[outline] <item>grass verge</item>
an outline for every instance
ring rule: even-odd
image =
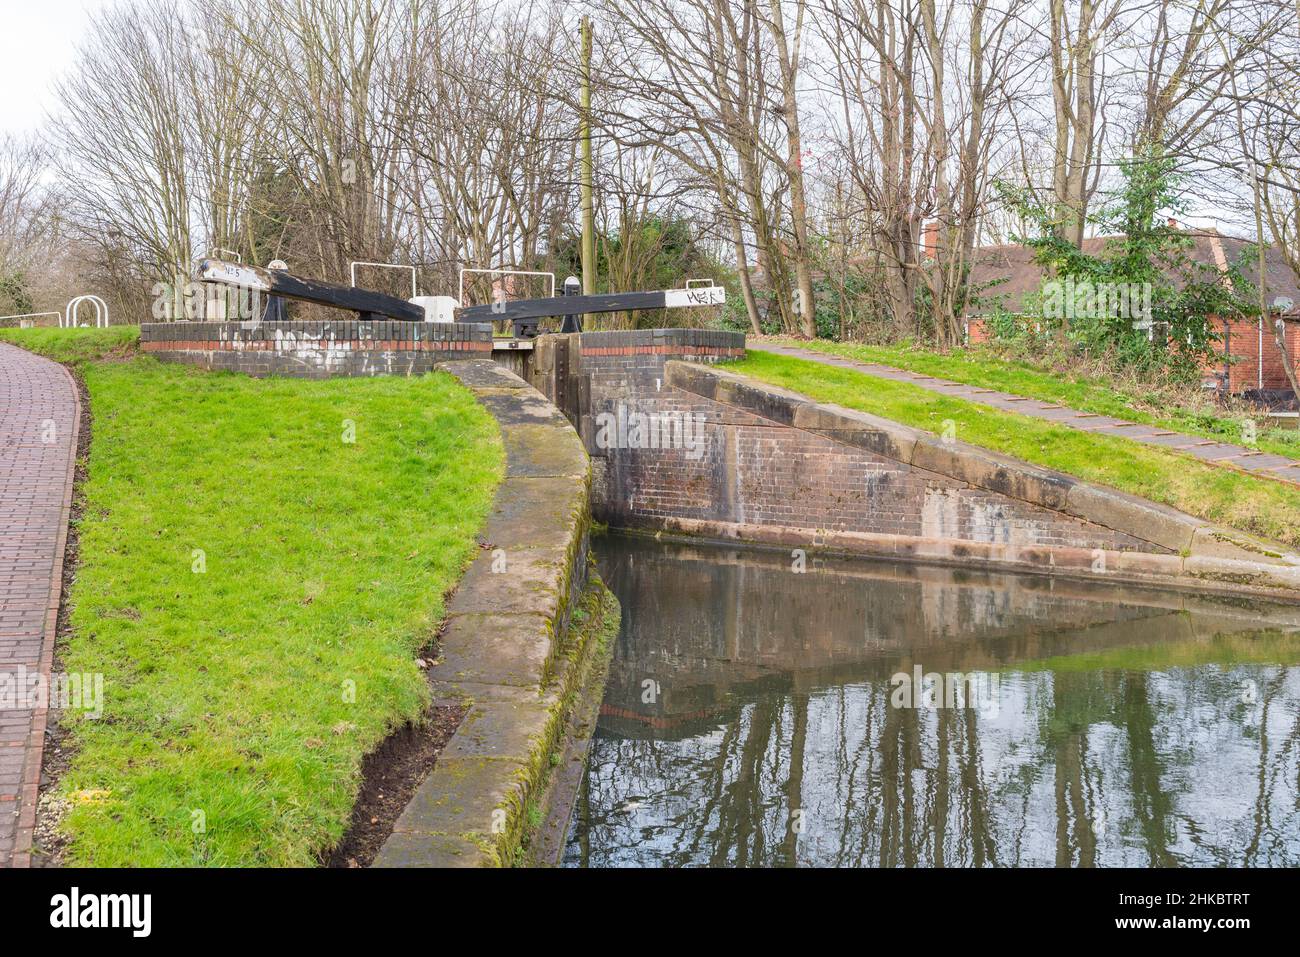
[[[59,650],[68,673],[103,674],[103,716],[95,720],[68,713],[74,756],[60,786],[71,807],[63,823],[70,865],[311,865],[344,834],[360,782],[361,759],[393,729],[424,714],[430,696],[415,653],[429,643],[443,615],[443,594],[457,582],[478,547],[475,540],[502,474],[503,451],[494,421],[451,376],[439,373],[412,379],[260,380],[121,356],[130,349],[129,333],[114,330],[12,330],[3,337],[76,364],[90,396],[94,426],[80,537],[81,563],[70,595],[72,638]]]
[[[1203,409],[1172,406],[1159,415],[1141,407],[1141,397],[1126,392],[1109,380],[1037,367],[1025,362],[1008,359],[987,348],[958,349],[944,354],[907,345],[876,346],[861,344],[774,338],[772,342],[868,362],[874,362],[982,388],[990,388],[1066,406],[1081,411],[1116,417],[1233,444],[1243,444],[1243,422],[1249,417],[1214,414]],[[1260,430],[1253,446],[1264,452],[1300,459],[1300,432],[1277,429]]]
[[[1300,548],[1300,488],[1200,462],[1178,454],[1117,437],[1093,434],[926,390],[919,386],[876,377],[862,372],[769,353],[751,352],[746,359],[726,365],[728,369],[828,402],[878,415],[938,434],[950,419],[960,440],[1174,507],[1190,514]]]

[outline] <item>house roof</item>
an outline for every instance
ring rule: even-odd
[[[970,280],[979,301],[966,310],[972,317],[993,312],[998,306],[1013,313],[1022,311],[1026,296],[1040,291],[1045,275],[1044,269],[1033,262],[1033,250],[1022,245],[1006,244],[974,249]],[[1225,264],[1237,263],[1250,241],[1222,235],[1212,229],[1187,231],[1194,241],[1189,253],[1192,260],[1213,268],[1219,268],[1219,252]],[[1278,246],[1269,246],[1265,256],[1265,288],[1266,302],[1283,295],[1300,306],[1300,282]],[[1083,240],[1083,251],[1090,255],[1102,255],[1108,242],[1119,237],[1096,237]],[[1243,268],[1244,275],[1253,282],[1257,281],[1257,266],[1254,259]]]

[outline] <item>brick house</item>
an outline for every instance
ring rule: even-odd
[[[1293,398],[1270,319],[1255,316],[1236,319],[1211,318],[1212,326],[1220,341],[1215,345],[1217,356],[1204,364],[1205,387],[1272,400]],[[998,308],[1017,314],[1028,296],[1042,290],[1044,270],[1032,261],[1033,250],[1010,244],[977,248],[970,281],[979,291],[980,302],[970,308],[966,317],[967,341],[973,345],[987,340],[990,335],[984,319]],[[1279,249],[1270,246],[1265,255],[1265,301],[1290,300],[1291,304],[1282,314],[1286,324],[1286,345],[1293,364],[1300,369],[1300,284]],[[1222,270],[1239,259],[1248,241],[1224,236],[1213,230],[1193,230],[1191,259]],[[1098,236],[1084,241],[1084,252],[1099,256],[1108,239]],[[1251,281],[1257,281],[1253,263],[1242,271]]]

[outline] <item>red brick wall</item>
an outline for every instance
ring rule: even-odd
[[[967,346],[973,346],[978,345],[988,341],[992,337],[984,319],[980,317],[972,317],[967,320]]]
[[[680,349],[650,349],[644,344],[605,343],[599,333],[582,335],[580,359],[574,372],[582,381],[576,392],[583,397],[575,419],[593,463],[593,514],[601,521],[624,527],[670,527],[673,518],[803,529],[811,542],[821,530],[877,533],[972,542],[1150,551],[1151,545],[1121,533],[993,493],[673,388],[662,383],[666,358],[717,361],[713,346],[683,342]],[[698,458],[685,448],[652,449],[600,448],[597,443],[599,414],[616,415],[619,409],[659,416],[690,412],[703,417],[705,445]],[[724,345],[717,352],[733,351]]]
[[[1216,357],[1205,364],[1206,376],[1221,384],[1226,373],[1228,377],[1228,391],[1235,393],[1260,389],[1271,390],[1286,390],[1290,387],[1270,319],[1263,324],[1257,319],[1216,320],[1212,320],[1215,330],[1223,338],[1216,348]],[[1300,323],[1288,321],[1286,325],[1286,338],[1287,350],[1294,364],[1300,365]],[[1225,373],[1224,350],[1236,360]],[[1262,383],[1260,374],[1262,354]]]

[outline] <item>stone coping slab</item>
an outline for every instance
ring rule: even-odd
[[[1166,506],[955,440],[945,440],[926,431],[866,413],[835,406],[722,368],[671,360],[665,365],[665,383],[686,392],[895,460],[903,464],[1119,531],[1150,543],[1154,553],[1105,551],[1100,563],[1092,550],[1061,547],[1029,547],[836,531],[823,532],[827,544],[853,552],[923,560],[989,562],[1015,568],[1092,575],[1094,566],[1138,579],[1164,578],[1231,589],[1300,595],[1300,558],[1285,546],[1210,523]],[[678,531],[760,541],[807,539],[807,529],[762,530],[761,526],[714,523],[719,528],[706,528],[694,522],[672,522]]]
[[[464,384],[498,421],[507,454],[506,471],[482,537],[485,547],[469,568],[449,604],[439,661],[429,670],[434,699],[468,704],[466,716],[398,820],[374,863],[375,867],[455,867],[507,865],[525,827],[525,810],[545,773],[545,765],[561,733],[567,694],[564,649],[573,604],[586,582],[590,465],[577,433],[551,402],[513,373],[485,358],[450,362],[440,367]]]

